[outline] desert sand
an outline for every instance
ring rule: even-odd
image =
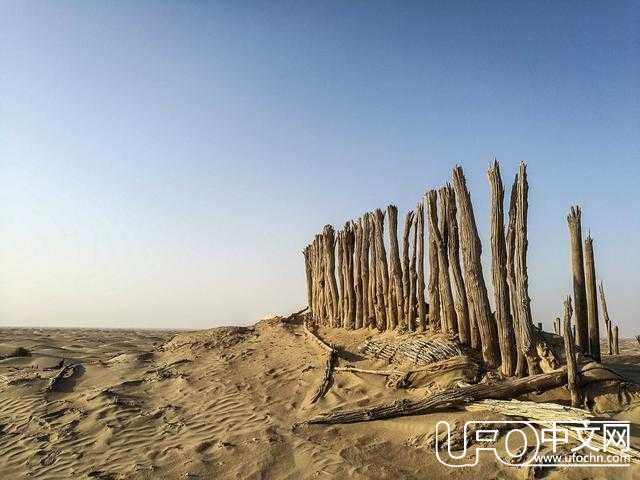
[[[317,413],[334,409],[373,405],[399,398],[421,398],[460,382],[470,382],[474,373],[464,369],[418,380],[412,389],[388,386],[386,377],[362,373],[335,371],[329,391],[314,404],[310,401],[323,375],[323,351],[307,337],[301,324],[282,323],[280,317],[261,321],[252,327],[225,327],[193,332],[63,329],[2,328],[0,334],[0,376],[0,477],[4,479],[52,479],[75,478],[120,479],[260,479],[339,478],[370,479],[524,479],[528,478],[569,479],[640,479],[639,465],[621,468],[531,468],[507,466],[487,456],[476,467],[450,468],[439,463],[433,450],[434,424],[443,419],[462,424],[465,420],[507,418],[487,411],[454,410],[378,421],[339,425],[296,425]],[[367,329],[354,331],[321,327],[318,334],[338,348],[338,365],[374,369],[385,368],[385,362],[362,354],[362,345],[372,334]],[[621,341],[621,356],[603,358],[603,362],[632,382],[640,380],[640,351],[635,340]],[[640,408],[629,400],[613,418],[633,421],[632,444],[640,447]],[[569,399],[565,387],[527,398],[565,402]],[[616,398],[594,402],[594,410],[610,408]],[[31,352],[29,357],[8,356],[20,346]],[[375,338],[394,342],[400,335],[390,331]]]

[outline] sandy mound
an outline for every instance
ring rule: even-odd
[[[317,334],[338,350],[337,367],[327,393],[312,404],[313,394],[322,380],[325,352],[307,336],[301,324],[283,323],[276,318],[261,321],[252,328],[228,327],[184,333],[142,331],[5,329],[0,332],[0,353],[22,346],[31,352],[31,357],[0,359],[0,470],[3,478],[203,479],[290,478],[422,479],[426,478],[523,479],[532,472],[485,459],[479,467],[452,469],[439,464],[433,452],[435,423],[445,418],[462,425],[466,419],[504,418],[488,410],[447,412],[346,425],[293,425],[315,414],[338,408],[364,407],[399,399],[419,399],[444,389],[477,381],[482,375],[474,356],[449,339],[387,333],[373,335],[368,329],[354,332],[321,328]],[[634,478],[640,471],[634,467],[623,469],[551,469],[544,472],[545,478]],[[409,371],[404,389],[388,382],[387,376],[360,372],[352,369]],[[623,363],[624,376],[640,374],[631,364],[638,361],[637,350],[630,349],[615,360]],[[436,374],[417,371],[443,359],[453,365]],[[541,396],[561,402],[568,398],[563,388]],[[632,405],[618,417],[636,420],[640,410]],[[604,363],[616,369],[615,361]]]

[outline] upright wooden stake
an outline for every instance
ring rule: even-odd
[[[584,242],[585,279],[586,283],[587,314],[589,342],[589,352],[596,362],[601,360],[599,329],[598,307],[597,300],[596,278],[593,245],[593,240],[589,234]]]
[[[491,242],[492,264],[492,276],[496,309],[495,315],[498,331],[501,356],[501,370],[504,376],[512,376],[515,372],[517,351],[510,308],[510,299],[507,281],[507,259],[504,226],[504,215],[503,211],[504,191],[498,163],[495,159],[487,172],[490,185],[491,195]]]
[[[510,299],[510,306],[514,328],[515,341],[517,353],[515,375],[522,379],[526,374],[527,368],[522,341],[522,336],[518,312],[519,312],[518,303],[516,292],[515,271],[514,259],[515,257],[515,235],[517,211],[517,189],[518,175],[516,174],[511,190],[507,232],[506,237],[507,267],[507,277]]]
[[[325,267],[326,283],[328,286],[328,292],[330,300],[330,322],[333,327],[338,326],[338,304],[339,300],[338,289],[335,276],[335,236],[333,227],[330,225],[325,225],[323,232],[323,246],[325,258]]]
[[[338,314],[338,325],[343,326],[345,322],[346,311],[345,304],[346,295],[345,274],[345,269],[344,260],[345,256],[344,251],[344,236],[343,231],[338,231],[336,242],[336,256],[338,260],[337,270],[339,291]]]
[[[454,301],[458,323],[458,333],[459,339],[462,344],[469,345],[471,332],[470,328],[469,309],[467,301],[467,293],[460,265],[459,250],[459,239],[457,219],[457,210],[456,206],[455,193],[451,184],[447,183],[446,188],[441,190],[442,195],[444,192],[445,204],[445,212],[447,228],[448,244],[448,257],[453,281]]]
[[[483,359],[489,369],[498,366],[500,362],[497,327],[491,312],[484,278],[482,273],[481,254],[482,249],[475,221],[470,195],[466,185],[466,181],[461,166],[456,166],[453,170],[453,184],[458,202],[458,208],[460,212],[460,223],[461,241],[463,253],[463,260],[465,271],[470,281],[465,282],[469,294],[472,299],[474,314],[478,326],[481,339]]]
[[[453,334],[457,333],[457,320],[451,287],[449,273],[449,267],[447,251],[447,246],[438,225],[437,194],[436,190],[429,190],[426,195],[429,219],[429,225],[430,245],[433,237],[436,244],[436,254],[438,266],[438,289],[440,296],[441,311],[442,315],[441,324],[442,330],[447,333]],[[442,215],[446,214],[443,208]],[[446,222],[442,225],[446,228]]]
[[[409,211],[406,215],[404,224],[402,248],[402,273],[403,309],[405,315],[404,324],[407,330],[411,332],[412,328],[409,312],[410,310],[410,253],[409,249],[410,247],[409,237],[412,229],[413,219],[413,212]]]
[[[515,238],[515,256],[514,261],[517,304],[519,309],[518,315],[521,331],[521,338],[529,375],[540,373],[539,358],[537,351],[537,333],[534,329],[530,306],[530,299],[528,293],[528,279],[526,258],[528,245],[527,236],[528,184],[525,164],[521,161],[518,175]]]
[[[408,326],[410,331],[416,331],[417,306],[416,300],[417,282],[417,272],[416,268],[417,256],[418,230],[417,219],[413,227],[413,246],[409,270],[409,284],[410,288],[409,295]]]
[[[561,321],[559,317],[556,317],[554,320],[554,333],[559,336],[562,336],[562,328]]]
[[[392,297],[395,301],[396,324],[390,327],[395,328],[405,329],[404,320],[405,322],[404,307],[403,280],[403,275],[399,251],[397,231],[397,225],[398,211],[396,205],[388,205],[387,211],[389,234],[389,249],[390,273],[393,280],[392,284],[393,288],[393,295]]]
[[[613,330],[613,342],[615,356],[620,354],[619,347],[619,333],[618,326],[616,325]]]
[[[303,254],[305,261],[305,268],[307,291],[307,302],[309,307],[309,311],[313,312],[313,300],[312,285],[313,281],[312,276],[311,262],[310,253],[311,246],[307,245],[303,250]]]
[[[446,318],[440,315],[442,311],[441,298],[439,287],[439,276],[438,246],[433,224],[430,220],[431,214],[431,207],[428,203],[428,196],[427,199],[427,214],[429,218],[427,225],[428,233],[428,245],[429,271],[427,295],[429,310],[429,324],[432,333],[441,330],[447,332]],[[437,230],[437,219],[435,223]]]
[[[427,305],[425,304],[424,293],[425,288],[424,277],[424,205],[422,201],[417,205],[416,214],[416,223],[417,232],[416,255],[417,259],[416,272],[416,299],[418,315],[418,325],[421,332],[426,331],[427,323],[426,315]],[[429,308],[433,311],[433,305]]]
[[[365,214],[359,221],[362,233],[362,239],[360,261],[360,270],[362,290],[363,320],[363,327],[368,327],[370,324],[370,320],[372,313],[369,307],[369,227],[368,216]]]
[[[352,223],[346,223],[344,228],[345,238],[345,264],[346,268],[345,281],[347,293],[347,307],[346,324],[344,324],[344,328],[349,329],[353,329],[355,325],[356,307],[356,298],[354,280],[354,248],[355,238]]]
[[[579,206],[572,206],[567,218],[570,236],[573,280],[573,284],[575,315],[576,341],[578,346],[586,352],[589,348],[588,331],[587,308],[584,266],[582,241],[581,218],[581,211]]]
[[[571,399],[572,407],[582,407],[582,394],[579,385],[578,370],[576,361],[575,344],[571,334],[571,319],[572,313],[571,298],[569,295],[564,302],[564,346],[567,371],[567,378],[568,388],[571,395]]]
[[[376,240],[377,259],[378,263],[377,267],[379,271],[379,279],[381,280],[382,294],[381,303],[384,307],[386,321],[385,328],[390,329],[396,324],[395,313],[395,308],[389,304],[389,281],[388,268],[385,245],[384,244],[384,213],[378,208],[374,213]]]
[[[608,351],[608,355],[612,355],[614,350],[613,351],[613,346],[612,327],[609,315],[604,292],[603,282],[601,281],[599,285],[599,289],[600,297],[605,325],[606,330]]]
[[[372,328],[377,328],[381,323],[377,297],[377,257],[375,245],[375,227],[372,213],[368,212],[366,216],[368,220],[369,228],[370,263],[369,266],[369,308],[371,317],[369,327]]]
[[[354,327],[358,329],[362,328],[363,320],[363,292],[362,279],[360,271],[362,250],[362,230],[361,226],[358,222],[354,222],[353,225],[355,242],[354,243],[353,273],[354,277],[355,303],[356,301],[355,316],[355,322]]]

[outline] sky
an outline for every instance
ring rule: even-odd
[[[402,216],[430,189],[447,182],[455,163],[464,167],[484,248],[485,277],[490,285],[489,187],[485,172],[494,156],[501,163],[504,183],[509,187],[520,161],[527,161],[529,176],[529,278],[534,320],[550,327],[572,285],[566,215],[572,203],[582,206],[584,235],[590,231],[594,239],[596,274],[605,284],[610,315],[625,336],[640,334],[640,213],[640,5],[636,2],[416,2],[180,1],[46,2],[0,1],[0,325],[25,326],[196,328],[252,323],[267,314],[292,312],[307,304],[302,249],[326,223],[338,227],[366,211],[394,203]]]

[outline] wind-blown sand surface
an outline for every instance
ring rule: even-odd
[[[431,444],[436,423],[445,418],[460,424],[469,419],[500,419],[501,415],[479,412],[445,412],[381,421],[331,426],[309,425],[292,428],[294,423],[331,408],[371,405],[396,398],[420,398],[439,387],[437,381],[457,381],[449,374],[410,391],[386,387],[384,377],[335,371],[334,382],[326,396],[313,405],[309,401],[323,374],[323,354],[305,335],[301,325],[286,325],[277,320],[265,320],[250,328],[230,327],[194,332],[57,329],[0,329],[0,356],[23,346],[32,352],[30,357],[0,359],[0,479],[40,478],[45,479],[86,478],[117,479],[274,479],[325,478],[386,479],[516,479],[535,478],[562,479],[640,478],[638,466],[619,468],[551,468],[540,471],[506,466],[485,456],[478,467],[450,468],[438,463]],[[340,364],[382,368],[354,352],[370,333],[320,329],[320,333],[340,348]],[[623,355],[603,361],[629,378],[640,382],[639,351],[634,341],[621,342]],[[50,392],[46,389],[62,364],[80,364],[69,378],[61,378]],[[635,407],[615,416],[619,419],[639,420],[640,409]],[[554,397],[569,398],[559,388]],[[640,443],[634,435],[636,449]]]

